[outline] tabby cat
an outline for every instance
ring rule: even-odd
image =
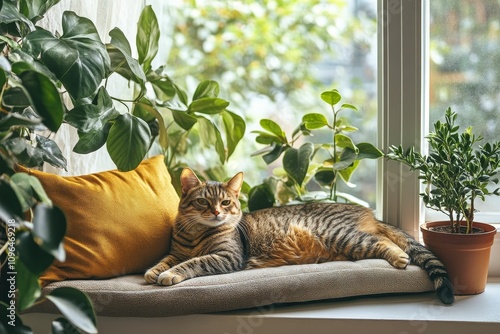
[[[182,194],[177,218],[174,227],[170,254],[145,273],[145,280],[149,283],[157,283],[161,285],[172,285],[194,277],[232,272],[244,269],[269,267],[293,264],[319,263],[328,261],[379,258],[387,260],[394,267],[404,269],[411,261],[425,270],[433,282],[439,297],[444,304],[454,303],[453,289],[443,264],[428,250],[401,230],[376,220],[369,209],[357,205],[343,204],[313,203],[272,208],[248,213],[242,213],[238,198],[244,175],[239,173],[226,183],[210,181],[201,182],[191,169],[185,168],[181,174]]]

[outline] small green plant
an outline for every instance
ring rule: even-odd
[[[419,178],[426,187],[420,195],[425,205],[429,208],[442,212],[449,217],[451,233],[472,233],[474,220],[475,204],[477,199],[485,200],[486,195],[500,195],[500,188],[490,189],[488,187],[499,182],[498,175],[500,168],[500,141],[478,145],[483,138],[475,135],[470,127],[460,134],[458,125],[454,125],[458,115],[449,108],[445,111],[445,122],[437,121],[434,125],[434,130],[426,137],[429,145],[429,155],[424,155],[411,147],[405,150],[400,146],[391,146],[386,157],[393,160],[401,162],[419,173]],[[465,229],[460,228],[462,220],[466,222]]]
[[[257,134],[256,141],[260,144],[268,145],[264,149],[257,151],[253,155],[261,155],[266,163],[270,164],[282,156],[282,167],[275,169],[273,177],[267,180],[262,184],[252,188],[249,194],[249,209],[253,210],[271,206],[275,204],[277,198],[282,205],[294,200],[303,201],[316,200],[343,201],[354,202],[358,201],[355,197],[337,191],[337,186],[339,179],[351,186],[350,179],[362,159],[377,159],[384,154],[370,143],[355,143],[348,134],[357,131],[356,127],[349,125],[345,119],[338,117],[343,110],[358,110],[353,104],[344,103],[339,106],[341,96],[337,89],[321,93],[321,99],[331,107],[331,113],[330,118],[321,113],[310,113],[303,116],[302,121],[289,137],[275,121],[263,119],[259,122],[263,130],[253,132]],[[315,144],[309,141],[304,141],[302,137],[311,136],[312,130],[327,129],[330,133],[331,141]],[[313,178],[325,191],[315,192],[310,192],[308,186]]]

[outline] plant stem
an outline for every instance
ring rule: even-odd
[[[334,106],[332,104],[333,120],[332,128],[333,132],[333,164],[335,164],[337,159],[336,135],[338,131],[336,127],[337,119],[337,113],[335,110]],[[330,192],[330,199],[337,203],[337,196],[336,192],[337,188],[337,171],[335,171],[332,166],[334,176],[333,181],[333,187],[331,187]]]

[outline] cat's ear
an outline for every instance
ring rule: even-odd
[[[240,192],[243,182],[243,174],[244,173],[240,172],[238,173],[226,183],[227,188],[234,192],[238,198]]]
[[[189,168],[184,168],[181,174],[180,178],[182,190],[182,195],[184,195],[188,193],[190,189],[191,189],[200,185],[201,185],[201,182],[193,171]]]

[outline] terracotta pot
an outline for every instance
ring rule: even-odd
[[[456,295],[469,295],[482,293],[485,289],[488,273],[489,262],[491,247],[493,245],[496,228],[492,225],[474,222],[474,226],[483,229],[485,233],[463,234],[436,232],[428,229],[437,226],[449,225],[449,221],[439,221],[422,224],[420,228],[422,232],[424,244],[430,250],[441,260],[447,269],[451,281],[454,287]]]

